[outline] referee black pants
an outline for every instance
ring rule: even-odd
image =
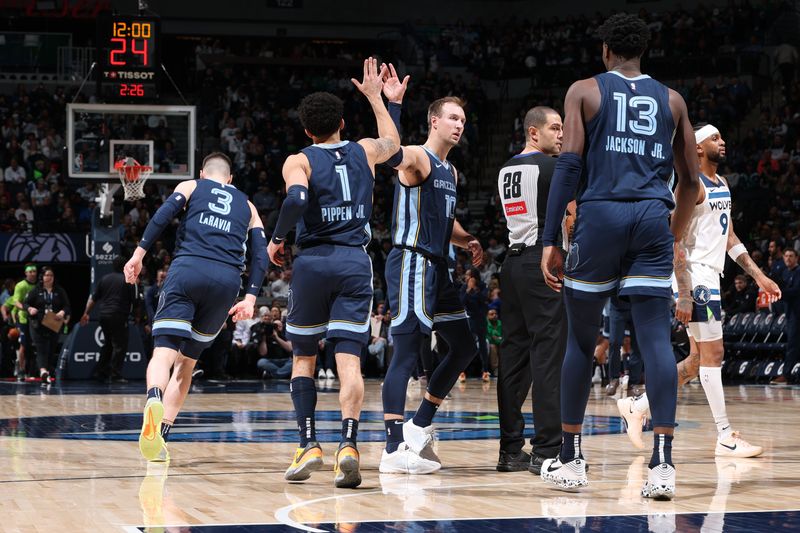
[[[99,360],[92,373],[95,378],[121,377],[123,364],[126,356],[129,339],[128,316],[124,315],[116,315],[100,316],[98,320],[104,336],[104,344],[101,351]]]
[[[540,268],[542,245],[525,248],[520,255],[507,254],[500,276],[501,292],[501,317],[504,337],[499,354],[498,402],[501,438],[500,450],[509,453],[518,453],[524,446],[524,423],[522,407],[532,386],[532,398],[535,435],[531,441],[533,452],[546,458],[554,458],[558,453],[561,442],[560,390],[561,368],[566,346],[567,322],[562,294],[554,291],[545,284]]]

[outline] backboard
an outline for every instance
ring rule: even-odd
[[[134,157],[140,164],[154,167],[150,180],[173,182],[196,178],[195,171],[196,123],[194,106],[127,105],[120,104],[67,104],[67,136],[68,176],[74,179],[106,182],[118,180],[118,174],[114,167],[115,160],[125,157]]]

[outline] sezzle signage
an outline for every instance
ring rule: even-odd
[[[59,370],[62,379],[89,379],[96,364],[100,358],[105,339],[98,322],[91,321],[85,326],[76,325],[72,333],[68,336],[61,353],[59,363]],[[140,330],[136,325],[129,323],[129,340],[125,360],[122,367],[122,376],[129,379],[142,379],[145,375],[147,360]]]

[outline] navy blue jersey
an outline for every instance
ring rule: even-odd
[[[449,247],[455,216],[456,194],[456,178],[454,168],[446,161],[441,161],[438,157],[423,146],[430,160],[431,173],[422,183],[414,187],[406,187],[398,181],[395,190],[392,224],[392,241],[395,246],[416,250],[428,256],[444,259],[449,256]]]
[[[627,78],[615,72],[606,72],[595,77],[601,94],[601,103],[598,112],[586,125],[586,144],[584,156],[584,170],[577,196],[578,203],[596,200],[621,201],[655,199],[664,201],[670,209],[674,207],[674,198],[668,186],[673,170],[672,140],[675,126],[670,107],[667,87],[646,75]]]
[[[350,246],[362,246],[368,244],[371,238],[369,224],[372,208],[372,197],[374,185],[374,176],[370,167],[363,147],[354,142],[343,141],[335,144],[316,144],[305,148],[301,151],[308,158],[311,169],[308,206],[302,218],[297,225],[297,244],[302,247],[318,244],[334,244]]]
[[[178,231],[175,257],[199,257],[222,262],[242,269],[244,265],[249,224],[252,216],[247,196],[232,185],[227,185],[208,179],[196,180],[197,186],[191,195],[185,208],[186,212],[180,224]]]

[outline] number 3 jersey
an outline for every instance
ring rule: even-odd
[[[308,159],[311,169],[308,188],[309,192],[308,207],[297,225],[297,243],[301,248],[322,244],[329,244],[349,246],[363,246],[369,243],[371,236],[369,225],[372,208],[372,196],[374,185],[374,178],[363,147],[355,142],[344,141],[337,143],[312,145],[301,150]]]
[[[601,100],[598,112],[586,124],[586,140],[584,158],[584,169],[577,195],[578,203],[595,200],[618,201],[632,201],[650,199],[662,199],[671,210],[674,206],[674,199],[668,185],[673,169],[673,156],[671,144],[675,127],[669,104],[669,95],[667,87],[646,75],[627,78],[616,72],[610,71],[594,77],[600,90]]]
[[[178,228],[175,258],[184,257],[196,257],[218,261],[242,269],[244,265],[248,232],[251,214],[247,196],[233,185],[220,183],[209,179],[198,179],[196,188],[192,193],[185,208],[186,212]]]
[[[721,274],[724,269],[732,200],[730,191],[725,181],[719,176],[715,176],[716,182],[701,174],[701,181],[706,195],[702,203],[696,205],[685,239],[690,264],[703,264]]]
[[[395,247],[410,249],[419,252],[427,257],[435,259],[446,259],[449,254],[449,246],[455,218],[456,194],[456,179],[455,170],[449,162],[440,160],[435,154],[423,146],[430,161],[431,173],[420,185],[412,187],[405,186],[398,180],[395,190],[392,224],[392,242]]]

